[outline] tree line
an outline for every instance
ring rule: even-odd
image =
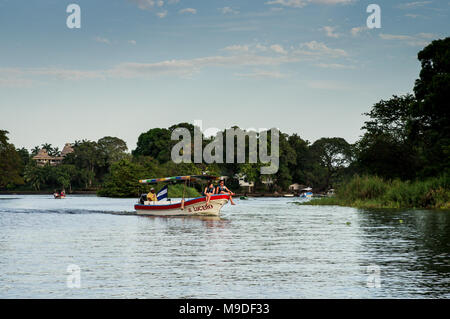
[[[341,137],[324,137],[312,143],[295,134],[279,133],[279,149],[280,159],[278,172],[273,175],[260,175],[260,168],[263,163],[188,163],[176,164],[171,161],[171,150],[178,141],[171,141],[172,130],[179,127],[187,128],[192,136],[197,128],[188,123],[181,123],[168,128],[153,128],[139,135],[136,148],[130,153],[125,142],[118,137],[105,137],[97,141],[76,141],[73,146],[74,152],[64,158],[62,165],[40,167],[31,159],[40,148],[46,148],[50,155],[58,156],[60,151],[47,143],[28,152],[25,148],[17,149],[8,140],[7,131],[0,131],[0,189],[28,188],[37,190],[63,187],[70,190],[84,189],[99,190],[99,195],[120,197],[135,196],[146,189],[136,182],[143,178],[206,173],[230,177],[228,184],[231,189],[238,190],[240,178],[254,183],[256,191],[287,191],[292,183],[296,183],[311,186],[317,191],[324,191],[344,182],[355,175],[375,175],[387,180],[414,180],[440,176],[448,176],[450,159],[450,119],[448,106],[450,87],[450,38],[434,41],[418,53],[421,69],[419,77],[415,82],[412,93],[399,96],[395,95],[388,99],[379,101],[365,114],[368,118],[362,128],[363,134],[356,143],[351,144]],[[203,147],[214,139],[203,137]],[[248,139],[246,145],[248,159]]]

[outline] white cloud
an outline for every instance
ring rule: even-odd
[[[310,3],[317,4],[333,5],[340,4],[349,4],[355,1],[356,0],[270,0],[272,1],[267,1],[266,4],[271,5],[279,5],[289,7],[297,8],[301,8],[305,6]]]
[[[411,36],[406,35],[402,35],[384,34],[380,34],[380,38],[384,40],[406,40],[413,39],[413,37]]]
[[[370,29],[366,26],[362,26],[360,27],[356,27],[352,28],[350,32],[351,32],[352,36],[354,36],[354,37],[365,31],[369,30]]]
[[[341,36],[337,33],[335,33],[333,32],[337,29],[335,28],[337,27],[325,26],[320,30],[326,31],[325,32],[327,36],[327,37],[338,38]]]
[[[275,45],[271,45],[270,48],[273,51],[280,54],[287,54],[287,52],[282,46],[278,44],[273,44]]]
[[[249,52],[250,48],[249,45],[232,45],[224,48],[224,50],[230,51],[241,52]]]
[[[419,33],[415,35],[404,35],[386,34],[382,34],[384,33],[380,34],[380,38],[384,40],[395,40],[406,43],[407,44],[411,46],[418,46],[423,47],[429,44],[431,39],[436,38],[436,35],[431,33]]]
[[[130,40],[127,42],[133,45],[136,45],[137,44],[136,40]]]
[[[413,2],[403,3],[398,5],[397,8],[404,9],[413,9],[425,6],[433,2],[431,1],[415,1],[417,2]]]
[[[349,65],[340,64],[336,63],[319,63],[314,65],[321,68],[338,69],[355,69],[355,66]]]
[[[170,5],[175,4],[179,2],[179,0],[166,0],[168,1],[160,0],[128,0],[128,1],[137,5],[139,9],[144,10],[153,11],[160,10],[156,14],[159,18],[163,18],[167,16],[168,12],[165,8],[168,6],[166,4]]]
[[[348,56],[348,54],[345,50],[341,49],[334,49],[330,48],[323,43],[315,41],[309,41],[311,42],[303,43],[301,45],[301,49],[294,51],[298,54],[310,56],[318,56],[339,57],[344,57]]]
[[[217,9],[223,14],[239,14],[239,11],[232,8],[228,6],[225,7]]]
[[[168,12],[167,10],[163,10],[165,11],[158,12],[157,15],[159,18],[165,18],[167,16]]]
[[[273,78],[278,79],[287,77],[287,75],[282,73],[278,71],[255,70],[255,71],[248,73],[235,73],[234,75],[239,77],[248,78],[255,78],[259,79],[266,78]]]
[[[131,2],[136,4],[139,8],[143,10],[147,10],[152,9],[157,6],[162,6],[161,3],[161,2],[153,0],[128,0]]]
[[[428,39],[432,39],[436,38],[436,35],[431,33],[418,33],[417,36],[421,38]]]
[[[26,68],[0,69],[0,77],[2,85],[8,82],[22,84],[44,79],[80,80],[95,79],[124,79],[167,75],[188,77],[206,68],[217,67],[233,69],[237,68],[260,67],[277,66],[304,61],[315,61],[317,67],[337,69],[351,67],[329,61],[329,59],[342,58],[348,56],[344,50],[331,48],[324,44],[316,41],[311,41],[295,47],[284,47],[279,44],[265,45],[258,43],[247,45],[231,45],[223,49],[228,54],[208,56],[190,59],[177,59],[146,63],[127,62],[118,64],[106,69],[92,70],[80,70],[51,67],[41,68]],[[284,76],[279,72],[258,69],[252,72],[244,71],[237,73],[239,77],[265,77],[280,78]],[[135,40],[128,40],[132,44],[136,44]]]
[[[97,37],[94,38],[95,41],[101,43],[109,44],[111,43],[109,39],[97,36]]]
[[[185,13],[196,14],[197,12],[197,10],[193,8],[184,8],[186,9],[182,9],[178,12],[182,14]]]

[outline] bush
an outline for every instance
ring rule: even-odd
[[[386,181],[376,176],[354,176],[349,182],[338,187],[334,199],[325,198],[311,201],[304,204],[319,205],[334,205],[349,206],[363,208],[431,208],[450,209],[450,177],[447,173],[440,177],[414,181],[413,182],[396,180],[390,181]]]

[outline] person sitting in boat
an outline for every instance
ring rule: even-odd
[[[230,201],[232,205],[235,205],[234,201],[233,203],[232,195],[236,195],[228,189],[224,184],[224,180],[221,180],[216,190],[216,194],[225,194],[229,195]]]
[[[215,194],[215,188],[211,180],[206,188],[205,186],[204,192],[204,196],[206,196],[206,204],[209,205],[210,200],[211,196]]]
[[[147,195],[147,200],[151,202],[156,202],[157,200],[157,195],[155,193],[155,189],[153,188],[152,187],[150,191]]]

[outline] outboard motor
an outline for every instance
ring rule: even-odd
[[[139,202],[141,205],[144,205],[145,201],[147,201],[147,194],[141,194]]]

